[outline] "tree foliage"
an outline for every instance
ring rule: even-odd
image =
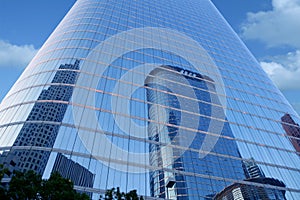
[[[41,176],[36,174],[34,171],[28,171],[24,173],[17,171],[15,171],[13,176],[9,184],[8,192],[8,196],[12,199],[36,199],[37,195],[42,189],[42,180]]]
[[[54,172],[54,174],[53,172],[48,180],[43,180],[42,185],[42,189],[40,195],[42,199],[57,200],[62,200],[60,199],[69,200],[85,200],[90,198],[85,194],[82,194],[78,193],[73,189],[74,185],[72,181],[68,179],[63,178],[58,172]]]
[[[48,180],[42,180],[42,177],[31,170],[25,172],[21,172],[15,171],[12,177],[10,183],[6,186],[1,184],[0,191],[0,199],[3,200],[63,200],[61,199],[68,200],[89,200],[89,196],[85,194],[81,194],[76,192],[73,188],[73,184],[71,180],[63,178],[60,174],[56,172],[52,173]],[[7,171],[7,170],[0,166],[0,182]]]
[[[30,170],[25,172],[14,171],[13,175],[9,183],[10,184],[0,184],[0,200],[89,200],[89,196],[85,194],[78,193],[73,189],[74,185],[72,181],[64,178],[57,172],[52,173],[48,180],[43,180],[40,174],[36,174],[34,171]],[[133,190],[127,193],[121,192],[119,186],[106,191],[104,197],[100,196],[99,200],[143,200],[143,196],[139,197],[136,190]],[[5,174],[9,174],[9,171],[0,164],[0,183]]]
[[[7,196],[7,191],[5,187],[5,185],[0,184],[0,197],[1,200],[5,200],[8,199]],[[1,184],[1,181],[5,174],[7,174],[8,170],[4,168],[3,169],[3,165],[0,165],[0,182]]]
[[[127,193],[121,192],[120,191],[119,187],[116,188],[118,189],[113,188],[109,190],[107,190],[103,198],[101,195],[99,200],[143,200],[143,197],[141,196],[139,197],[136,190],[133,190]]]

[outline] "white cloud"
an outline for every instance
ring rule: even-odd
[[[272,10],[253,13],[248,13],[246,21],[242,26],[242,36],[246,39],[256,39],[262,41],[269,47],[281,47],[283,44],[298,50],[279,56],[274,56],[268,61],[261,62],[263,69],[268,73],[271,78],[280,89],[300,89],[300,41],[299,37],[300,33],[300,0],[272,0]]]
[[[261,62],[262,67],[267,73],[273,81],[279,88],[283,90],[288,89],[300,89],[300,50],[299,50],[295,52],[291,52],[285,55],[274,57],[274,61],[270,62]]]
[[[300,50],[298,50],[294,52],[290,52],[285,55],[275,56],[272,60],[280,63],[286,68],[292,71],[297,71],[298,68],[300,68]],[[300,80],[300,77],[299,78]]]
[[[262,11],[255,13],[248,13],[246,22],[242,26],[242,36],[246,39],[257,39],[266,43],[270,47],[281,45],[288,45],[293,47],[300,48],[300,41],[299,37],[300,33],[300,26],[299,22],[300,18],[300,0],[272,0],[273,9],[269,11]]]
[[[35,46],[31,45],[24,45],[20,46],[11,44],[8,42],[1,40],[0,41],[0,67],[13,67],[24,68],[31,60],[37,52],[38,50],[33,47]]]

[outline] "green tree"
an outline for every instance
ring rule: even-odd
[[[116,188],[118,189],[113,188],[109,190],[107,190],[104,197],[100,196],[99,200],[143,200],[143,199],[142,195],[140,198],[137,194],[137,191],[135,190],[133,190],[127,193],[121,192],[120,191],[119,187]]]
[[[71,180],[63,178],[60,174],[56,172],[51,174],[50,178],[47,180],[42,180],[42,177],[31,170],[24,172],[14,171],[14,172],[8,187],[3,187],[1,184],[0,191],[0,199],[3,200],[63,200],[89,200],[89,196],[85,194],[77,193],[73,188],[73,184]],[[3,177],[7,171],[0,165],[0,181]]]
[[[8,170],[4,168],[3,169],[3,165],[0,165],[0,199],[2,200],[6,200],[8,199],[7,190],[5,186],[3,185],[2,184],[2,179],[7,172]]]
[[[40,195],[42,199],[57,200],[63,200],[61,199],[68,200],[83,200],[87,199],[88,200],[89,198],[86,194],[82,194],[78,193],[73,189],[74,185],[71,180],[63,178],[58,172],[53,172],[48,180],[44,180],[42,184],[42,189]]]
[[[32,199],[36,199],[37,198],[37,194],[41,191],[41,186],[42,180],[41,176],[37,174],[34,171],[30,170],[23,173],[24,172],[15,171],[13,175],[9,184],[9,187],[8,194],[11,199],[22,200]]]
[[[126,194],[125,195],[125,199],[128,200],[143,200],[143,199],[142,195],[141,197],[138,197],[137,192],[137,190],[133,190],[131,191]]]
[[[5,169],[1,163],[0,166],[0,180],[3,180],[1,179],[5,176],[4,175],[8,173],[8,170],[6,168]]]

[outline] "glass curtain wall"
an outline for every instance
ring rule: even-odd
[[[0,162],[10,170],[34,170],[45,178],[49,177],[53,170],[74,181],[76,189],[86,191],[95,200],[106,190],[117,187],[126,192],[136,189],[138,194],[148,198],[191,199],[245,198],[248,190],[257,190],[251,199],[259,199],[261,194],[266,198],[295,200],[300,199],[300,190],[299,117],[262,69],[259,64],[214,6],[210,0],[78,0],[45,43],[1,103],[0,110]],[[250,174],[259,174],[255,178]]]

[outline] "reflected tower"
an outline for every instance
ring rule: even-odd
[[[238,148],[235,141],[226,140],[225,137],[233,137],[229,124],[223,122],[214,124],[222,127],[222,131],[217,142],[212,150],[212,154],[207,155],[202,158],[199,154],[205,138],[206,134],[210,134],[209,130],[209,126],[214,117],[213,112],[217,112],[219,116],[224,115],[223,111],[215,91],[214,81],[208,77],[194,72],[177,67],[171,66],[161,66],[152,71],[147,78],[145,82],[147,90],[147,99],[149,102],[149,117],[150,121],[148,134],[151,140],[158,143],[150,145],[150,164],[160,168],[170,169],[170,171],[159,170],[151,172],[150,179],[151,195],[155,197],[171,199],[193,199],[199,196],[208,198],[211,197],[226,186],[226,182],[209,179],[209,176],[220,176],[220,169],[224,169],[228,173],[224,176],[229,179],[241,180],[245,178],[239,153]],[[206,177],[195,177],[178,173],[176,171],[187,173],[200,173],[210,175]],[[192,141],[187,149],[182,149],[183,144],[187,141]],[[195,121],[197,126],[192,126]],[[210,182],[215,187],[210,187]],[[211,140],[216,139],[212,137]]]
[[[263,172],[259,167],[253,158],[252,158],[248,160],[244,160],[243,163],[243,168],[245,175],[247,179],[256,178],[265,177],[264,173]]]
[[[74,64],[67,64],[61,65],[55,74],[48,89],[43,89],[36,102],[33,106],[25,122],[16,139],[10,152],[4,152],[7,154],[7,158],[1,162],[11,171],[16,170],[22,171],[29,170],[33,170],[39,174],[42,174],[48,161],[50,155],[49,151],[37,150],[40,148],[53,148],[60,126],[64,116],[73,91],[73,85],[75,84],[80,61],[76,60]],[[23,151],[14,147],[24,147]]]
[[[244,200],[258,200],[262,199],[267,200],[286,200],[285,193],[287,192],[283,189],[287,186],[283,182],[277,179],[264,176],[264,173],[253,158],[243,161],[243,167],[246,177],[246,179],[242,182],[232,184],[224,189],[220,192],[214,196],[214,200],[237,200],[235,199]],[[258,183],[257,184],[252,183]]]

